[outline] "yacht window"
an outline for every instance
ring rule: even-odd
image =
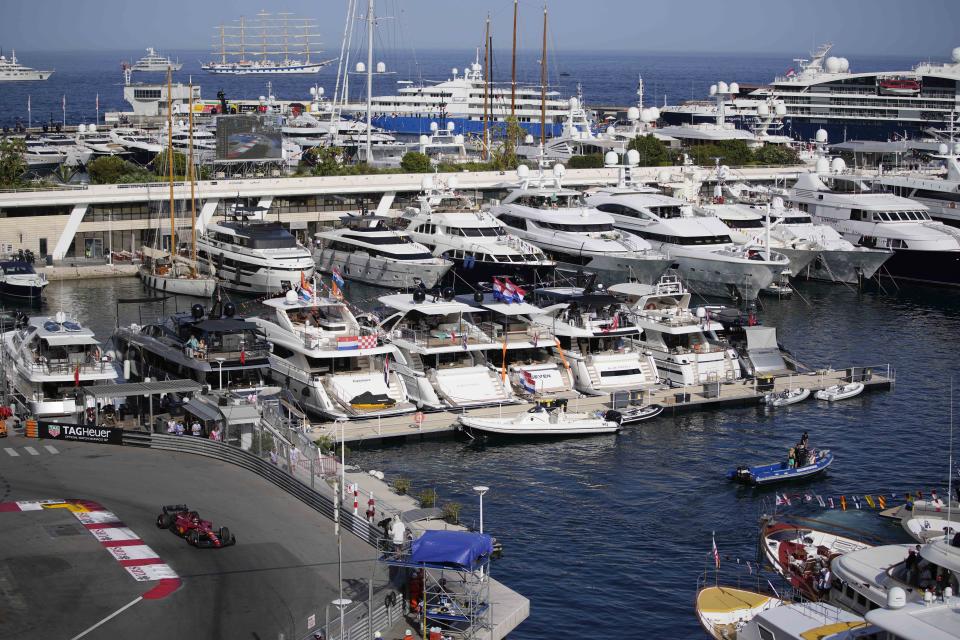
[[[510,215],[504,214],[500,215],[498,219],[504,224],[511,227],[522,230],[526,229],[526,222],[524,219]]]
[[[664,206],[649,207],[649,210],[654,214],[663,219],[677,218],[682,216],[682,207],[675,205],[666,205]]]
[[[775,634],[766,628],[762,625],[758,623],[758,632],[760,640],[776,640]]]
[[[891,239],[890,242],[890,248],[895,249],[907,249],[908,245],[905,241],[898,239]]]
[[[368,244],[378,245],[401,244],[409,244],[413,242],[409,237],[402,235],[395,235],[383,236],[343,234],[344,239],[354,240]]]
[[[541,221],[537,221],[536,225],[542,228],[558,231],[576,233],[609,232],[613,231],[613,225],[609,223],[605,224],[573,224],[551,223]]]
[[[859,209],[851,209],[851,219],[856,221],[868,219],[864,215],[863,211]],[[879,217],[879,214],[875,214],[875,217]]]

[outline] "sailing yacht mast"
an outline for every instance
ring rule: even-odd
[[[512,65],[511,80],[511,106],[510,115],[512,119],[515,115],[516,83],[516,62],[517,40],[518,5],[519,0],[514,0],[513,25]]]
[[[172,258],[176,253],[175,221],[174,178],[173,139],[172,90],[172,69],[168,66],[167,82],[168,136],[167,152],[168,156],[169,186],[170,228],[170,254]]]
[[[367,162],[372,161],[372,141],[371,137],[372,127],[372,89],[373,67],[373,47],[374,25],[374,0],[368,0],[367,19],[367,35],[368,39],[367,56],[367,88],[366,121],[367,126],[366,137],[366,154]]]
[[[188,178],[190,185],[191,215],[191,260],[194,262],[190,269],[193,270],[196,263],[196,216],[195,183],[194,148],[193,127],[193,86],[191,80],[189,87],[189,135],[188,158]]]
[[[490,75],[490,17],[488,13],[486,22],[485,41],[484,84],[483,111],[483,126],[482,159],[487,161],[488,157],[489,142],[488,139],[489,97]]]
[[[545,144],[546,132],[546,94],[547,72],[547,28],[548,22],[547,7],[544,3],[541,68],[541,116],[540,139],[541,148]]]

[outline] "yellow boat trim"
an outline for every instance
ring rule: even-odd
[[[392,407],[395,404],[380,403],[375,404],[352,404],[351,406],[356,409],[361,409],[365,410],[374,409],[383,409]]]
[[[726,587],[708,587],[700,591],[697,600],[698,610],[704,613],[730,613],[738,610],[753,609],[761,606],[772,600],[769,596],[749,591]]]
[[[837,634],[859,628],[866,627],[868,623],[865,621],[849,621],[845,622],[838,622],[808,630],[799,635],[805,640],[823,640]]]

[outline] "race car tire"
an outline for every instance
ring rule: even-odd
[[[197,547],[200,543],[200,538],[198,530],[191,530],[187,537],[187,542],[191,545]]]
[[[231,537],[230,532],[228,528],[224,526],[220,528],[219,532],[219,536],[222,546],[226,546],[231,544]]]
[[[163,529],[169,529],[172,523],[172,518],[167,514],[162,514],[157,517],[157,527]]]

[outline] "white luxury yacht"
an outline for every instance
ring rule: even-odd
[[[903,173],[882,173],[873,179],[873,188],[918,201],[928,208],[930,216],[953,226],[960,226],[960,143],[953,143],[952,148],[943,142],[939,147],[938,154],[932,157],[942,160],[946,166],[946,176],[915,172]]]
[[[127,151],[124,147],[112,139],[108,131],[99,131],[96,124],[87,125],[81,124],[77,126],[76,143],[91,150],[94,157],[125,154]]]
[[[79,387],[113,382],[119,375],[112,362],[102,354],[99,342],[92,331],[71,320],[61,311],[54,317],[30,317],[24,325],[3,334],[3,345],[13,388],[25,398],[33,415],[40,417],[71,415],[83,408],[82,394],[78,405]]]
[[[408,400],[404,381],[393,364],[397,359],[397,347],[379,341],[375,328],[362,326],[344,302],[301,289],[299,293],[292,290],[281,296],[264,301],[265,311],[259,318],[251,318],[265,333],[273,347],[270,357],[271,376],[275,382],[290,390],[305,409],[329,419],[358,419],[381,415],[389,415],[413,411],[414,407]]]
[[[31,138],[24,139],[25,147],[23,157],[31,171],[39,171],[53,169],[67,161],[67,155],[65,151],[56,147],[49,145],[41,139]]]
[[[784,255],[773,251],[742,246],[731,240],[729,228],[717,218],[695,216],[690,203],[660,193],[655,189],[634,183],[629,173],[639,157],[632,149],[627,155],[628,166],[620,166],[620,179],[617,186],[601,188],[587,198],[588,204],[613,216],[616,227],[639,235],[673,260],[687,286],[699,294],[734,297],[753,302],[760,290],[765,289],[789,267],[789,259]]]
[[[400,350],[398,361],[390,367],[401,376],[411,401],[421,407],[434,408],[450,408],[518,403],[509,381],[502,378],[501,371],[491,364],[491,353],[503,349],[502,340],[494,336],[490,328],[478,326],[472,316],[479,311],[476,307],[454,300],[452,294],[442,298],[425,295],[422,290],[416,290],[411,294],[399,294],[380,297],[379,302],[393,312],[379,327],[384,338]]]
[[[325,273],[331,273],[336,268],[344,278],[382,287],[405,288],[421,284],[428,289],[437,286],[453,266],[453,262],[433,255],[427,247],[411,239],[410,233],[390,226],[396,219],[373,216],[345,216],[340,219],[343,226],[322,231],[316,234],[316,246],[313,255],[318,268]]]
[[[19,64],[15,51],[11,51],[10,59],[0,54],[0,82],[5,81],[41,81],[49,79],[53,72],[52,70],[36,70]]]
[[[554,349],[563,366],[573,374],[576,390],[589,395],[599,395],[619,390],[634,390],[653,385],[659,382],[656,363],[652,355],[643,353],[633,341],[641,332],[628,309],[615,297],[602,291],[587,291],[583,287],[561,286],[537,289],[533,293],[534,304],[540,308],[538,313],[531,315],[531,320],[539,325],[546,326],[557,339]]]
[[[132,71],[147,72],[165,72],[169,69],[173,71],[178,71],[182,68],[183,64],[178,61],[174,62],[168,57],[163,57],[151,47],[146,49],[147,55],[141,58],[129,68]]]
[[[816,222],[828,224],[850,242],[859,246],[892,250],[893,254],[884,265],[885,272],[894,278],[955,286],[960,285],[960,230],[932,221],[926,206],[910,199],[890,194],[873,192],[863,177],[843,174],[845,163],[838,157],[830,163],[821,157],[815,172],[802,174],[789,192],[789,197],[797,208],[810,214]]]
[[[206,262],[224,288],[245,293],[275,293],[284,288],[292,288],[304,278],[310,279],[315,269],[315,264],[309,250],[300,244],[282,224],[265,221],[264,209],[235,206],[230,210],[229,220],[209,224],[205,232],[197,241],[197,253],[199,262]]]
[[[50,148],[60,150],[64,155],[64,159],[63,163],[69,166],[85,166],[93,155],[93,151],[85,146],[78,143],[76,138],[67,134],[57,133],[48,133],[42,135],[41,140],[42,144]]]
[[[725,328],[722,324],[708,317],[707,311],[701,308],[695,313],[689,309],[691,294],[684,289],[678,278],[666,276],[654,286],[632,283],[625,283],[609,287],[608,292],[624,299],[629,306],[636,325],[643,333],[636,341],[639,347],[652,354],[661,377],[679,385],[691,385],[715,381],[730,382],[742,377],[737,351],[716,335]]]
[[[479,284],[489,285],[494,277],[509,277],[521,283],[532,284],[552,278],[556,263],[548,258],[540,248],[511,234],[505,226],[489,213],[480,209],[473,200],[456,191],[456,176],[447,178],[446,185],[435,185],[432,177],[428,176],[423,181],[423,193],[417,198],[418,206],[407,208],[401,216],[408,222],[407,228],[412,239],[430,249],[433,255],[453,261],[458,277],[472,286]]]
[[[147,164],[164,148],[156,136],[143,130],[129,127],[120,127],[110,130],[110,137],[115,143],[120,145],[131,154],[131,158],[141,164]]]
[[[514,234],[540,247],[562,267],[596,273],[604,283],[615,283],[630,280],[653,284],[671,266],[672,260],[663,254],[653,250],[648,242],[632,234],[614,229],[614,218],[585,203],[580,192],[562,187],[561,181],[564,171],[563,165],[556,164],[549,179],[540,169],[538,178],[531,180],[528,168],[522,164],[516,171],[521,184],[514,187],[503,201],[492,206],[490,212]]]

